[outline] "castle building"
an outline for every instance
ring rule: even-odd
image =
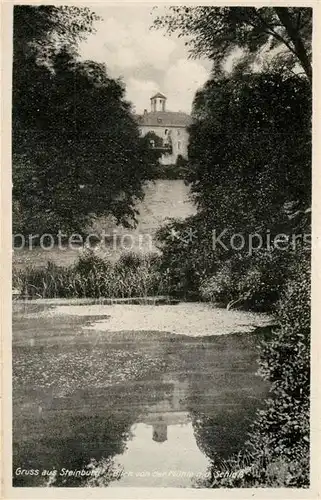
[[[166,110],[166,96],[160,93],[157,93],[150,98],[151,106],[151,111],[144,110],[144,114],[137,117],[141,135],[144,136],[148,133],[154,133],[160,140],[160,144],[155,144],[155,141],[151,140],[151,147],[159,147],[165,151],[159,161],[164,165],[174,165],[179,155],[187,160],[188,148],[188,133],[187,128],[191,123],[191,117],[187,114],[183,112],[172,112]]]

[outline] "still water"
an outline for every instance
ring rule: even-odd
[[[172,306],[67,306],[14,305],[13,323],[13,481],[15,486],[67,486],[71,487],[108,486],[200,487],[209,475],[211,463],[223,460],[242,449],[250,425],[268,390],[267,386],[256,374],[257,345],[270,320],[264,315],[215,309],[208,304],[189,303]]]

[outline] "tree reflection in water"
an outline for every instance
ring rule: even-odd
[[[55,478],[14,475],[14,486],[61,486],[68,487],[91,486],[107,486],[121,478],[124,471],[118,462],[133,437],[131,430],[134,424],[142,423],[150,426],[150,439],[161,445],[169,440],[168,426],[192,424],[189,436],[205,456],[212,462],[223,460],[242,449],[253,417],[267,390],[266,385],[255,374],[257,368],[256,361],[255,337],[242,334],[217,337],[195,338],[184,336],[148,337],[154,357],[163,361],[164,370],[157,371],[150,365],[150,371],[143,380],[133,380],[100,389],[78,390],[68,398],[61,398],[38,415],[19,407],[19,418],[15,424],[14,468],[35,469],[57,470]],[[63,468],[71,470],[82,470],[93,471],[94,475],[77,477],[59,474]],[[146,351],[146,339],[142,338],[141,345],[136,337],[134,345],[136,350]],[[145,461],[146,467],[150,466],[147,447]],[[127,344],[117,347],[125,352],[129,348]],[[179,444],[184,450],[184,440]]]

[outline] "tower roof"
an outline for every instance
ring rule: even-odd
[[[160,98],[167,99],[166,96],[159,92],[157,93],[153,96],[149,99],[151,100],[156,98]]]

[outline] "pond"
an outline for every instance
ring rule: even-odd
[[[143,201],[136,206],[139,212],[137,229],[130,231],[111,225],[108,219],[101,218],[92,226],[92,232],[99,234],[102,229],[108,234],[113,235],[114,229],[120,235],[128,234],[132,237],[133,245],[133,250],[139,250],[144,251],[155,250],[153,243],[146,235],[150,235],[153,241],[156,230],[163,224],[166,219],[171,217],[178,218],[184,218],[195,213],[195,208],[189,199],[189,188],[184,184],[183,180],[159,180],[147,183],[145,190],[145,197]],[[69,248],[65,247],[60,249],[56,246],[50,249],[35,247],[30,250],[26,248],[19,249],[20,241],[18,238],[16,246],[17,247],[13,254],[13,265],[17,268],[22,269],[29,265],[40,267],[45,265],[48,260],[62,266],[68,266],[75,262],[79,254],[79,248]],[[118,244],[115,247],[112,240],[106,251],[109,257],[116,258],[123,249],[130,249],[131,241],[127,240],[123,243],[125,248],[121,249]],[[142,235],[142,244],[138,243],[139,235]]]
[[[133,305],[49,306],[45,301],[38,304],[14,303],[13,324],[13,486],[87,487],[92,486],[200,487],[209,476],[211,462],[222,461],[242,449],[251,423],[268,390],[266,383],[257,375],[257,345],[269,326],[270,320],[266,315],[218,309],[208,304],[193,303],[172,305],[146,306]]]

